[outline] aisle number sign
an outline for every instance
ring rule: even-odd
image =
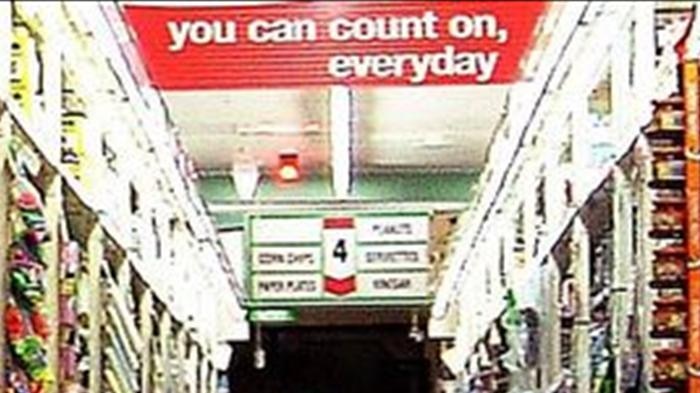
[[[289,217],[250,216],[249,221],[249,254],[248,283],[250,296],[255,302],[296,301],[318,301],[341,302],[345,299],[360,300],[395,300],[424,298],[428,295],[429,245],[429,215],[424,213],[402,215],[368,216],[345,214],[331,214],[320,217]]]
[[[324,219],[323,233],[324,265],[324,282],[326,292],[335,295],[346,295],[350,293],[355,292],[356,288],[355,277],[356,279],[355,246],[355,234],[354,221],[352,217],[336,217]]]

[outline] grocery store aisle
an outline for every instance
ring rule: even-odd
[[[0,3],[0,330],[0,393],[700,393],[700,64],[700,11],[693,2],[470,2],[464,1],[162,2],[36,2],[17,0]]]

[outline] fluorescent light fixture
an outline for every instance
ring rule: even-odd
[[[351,149],[350,143],[351,135],[351,129],[352,93],[349,87],[345,86],[332,86],[330,90],[330,128],[331,150],[332,166],[333,186],[336,196],[343,198],[348,196],[350,185],[350,177],[351,165],[350,161]]]
[[[254,197],[259,180],[260,174],[257,164],[250,164],[234,164],[231,174],[234,180],[236,191],[240,199],[246,200],[251,199]]]
[[[279,173],[282,180],[287,181],[295,181],[299,179],[299,171],[292,165],[285,165],[280,168]]]

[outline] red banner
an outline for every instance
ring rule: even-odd
[[[156,86],[163,89],[275,88],[341,84],[374,86],[379,85],[468,84],[508,83],[517,78],[520,59],[531,43],[535,26],[545,7],[544,2],[408,1],[322,1],[316,2],[292,2],[253,6],[174,7],[130,5],[126,7],[126,16],[137,36],[141,52]]]

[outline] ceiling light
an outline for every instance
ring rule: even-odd
[[[278,170],[277,172],[280,179],[285,182],[291,182],[299,180],[300,176],[300,172],[299,157],[298,152],[294,150],[287,150],[279,153],[278,158]]]
[[[294,181],[298,180],[299,176],[299,171],[292,165],[285,165],[280,168],[279,173],[281,179],[285,181]]]
[[[266,365],[266,356],[262,341],[262,329],[260,324],[256,324],[254,328],[255,329],[254,342],[254,351],[253,355],[254,359],[254,368],[258,370],[264,369]]]
[[[419,325],[419,317],[417,313],[414,313],[411,318],[411,326],[408,337],[417,343],[420,343],[424,341],[425,337],[424,333],[421,329]]]

